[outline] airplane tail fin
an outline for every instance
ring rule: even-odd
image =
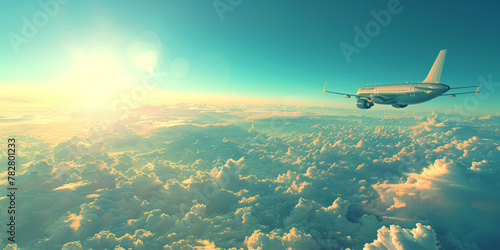
[[[428,75],[422,83],[439,83],[441,75],[447,50],[445,49],[446,50],[441,50],[432,67]]]

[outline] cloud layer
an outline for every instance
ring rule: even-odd
[[[22,214],[18,218],[18,246],[22,248],[51,249],[105,249],[176,249],[202,247],[209,249],[347,249],[384,249],[487,248],[498,245],[500,197],[499,173],[500,151],[498,132],[499,115],[492,115],[487,118],[463,120],[444,119],[440,114],[411,114],[401,117],[381,115],[369,117],[363,113],[348,115],[304,108],[278,112],[261,109],[194,107],[145,107],[137,111],[141,114],[104,126],[94,126],[81,135],[55,143],[27,134],[18,136],[19,144],[23,149],[18,158],[22,168],[18,171]],[[1,247],[12,248],[3,236],[0,240]],[[7,223],[5,216],[0,218],[0,223]],[[1,199],[2,207],[7,199]]]

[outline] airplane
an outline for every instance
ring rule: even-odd
[[[375,85],[363,87],[359,89],[356,95],[329,91],[326,90],[327,82],[325,82],[324,93],[329,93],[343,95],[347,98],[354,96],[357,98],[357,107],[361,109],[369,109],[376,104],[391,105],[395,108],[404,108],[411,104],[411,105],[425,102],[441,96],[445,96],[456,97],[456,95],[475,93],[479,94],[480,86],[471,86],[451,88],[447,84],[440,83],[440,79],[447,50],[445,49],[440,51],[430,71],[424,81],[417,83],[396,84],[382,85]],[[445,94],[448,90],[471,88],[477,88],[475,91],[463,92],[459,93]]]

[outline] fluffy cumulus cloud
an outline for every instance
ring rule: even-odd
[[[246,238],[245,241],[246,246],[249,250],[266,249],[312,249],[316,248],[316,242],[312,239],[311,235],[306,234],[300,231],[293,227],[288,233],[281,230],[276,230],[268,234],[263,234],[260,230],[256,230],[251,236]]]
[[[104,125],[89,124],[82,133],[58,139],[27,133],[18,136],[19,146],[24,149],[18,155],[19,166],[17,185],[21,187],[19,209],[22,213],[16,220],[18,235],[15,243],[8,241],[5,232],[0,239],[0,249],[291,249],[490,249],[500,244],[497,236],[500,232],[500,174],[496,167],[500,164],[499,114],[477,118],[458,119],[438,114],[421,113],[396,115],[382,112],[346,114],[337,110],[294,107],[247,107],[178,106],[143,107],[135,110],[139,115]],[[8,199],[0,199],[1,206],[6,208]],[[0,224],[8,224],[6,216],[1,216]],[[0,155],[1,163],[7,160],[4,155]],[[5,189],[7,184],[4,180],[0,185]]]
[[[409,249],[429,249],[427,250],[435,249],[437,250],[435,233],[430,226],[424,226],[418,222],[415,229],[403,229],[399,226],[391,225],[390,228],[385,227],[385,226],[378,230],[377,239],[373,243],[369,244],[365,244],[364,248],[368,250],[386,250]]]

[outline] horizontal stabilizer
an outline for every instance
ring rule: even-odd
[[[455,88],[450,88],[453,89],[459,89],[466,88],[479,87],[475,90],[477,91],[473,91],[457,93],[444,94],[441,96],[445,96],[446,95],[452,97],[456,97],[456,95],[466,94],[477,93],[475,94],[480,94],[480,89],[482,85],[482,84],[478,86],[459,87]]]
[[[450,88],[450,90],[455,89],[471,88],[475,88],[479,86],[465,86],[467,87],[462,87]]]

